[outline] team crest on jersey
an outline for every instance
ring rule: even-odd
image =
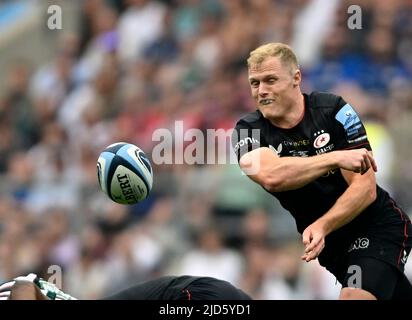
[[[330,137],[329,133],[325,132],[323,131],[325,130],[322,130],[315,133],[314,134],[315,138],[316,137],[314,141],[313,146],[317,149],[321,148],[325,146],[329,143],[330,139]]]

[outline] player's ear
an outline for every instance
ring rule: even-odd
[[[300,85],[301,79],[301,73],[299,69],[295,69],[295,70],[293,74],[293,86],[295,87]]]

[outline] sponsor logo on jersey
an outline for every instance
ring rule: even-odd
[[[314,141],[313,146],[317,149],[321,148],[325,146],[329,143],[330,139],[330,137],[329,133],[324,132],[324,130],[322,130],[315,133],[314,134],[315,138],[316,137]]]
[[[234,148],[234,152],[237,152],[239,149],[240,148],[246,145],[253,144],[260,144],[260,142],[255,138],[251,137],[247,137],[241,140],[236,144]]]
[[[356,124],[358,125],[352,126],[346,130],[347,136],[350,137],[355,135],[359,133],[359,129],[363,126],[360,124]]]
[[[408,258],[408,254],[406,250],[403,251],[403,257],[402,255],[401,262],[404,264],[406,264]]]
[[[348,137],[357,134],[359,129],[361,128],[360,119],[358,115],[355,111],[350,104],[345,104],[339,111],[334,118],[342,124],[345,130]]]
[[[348,252],[355,250],[365,249],[369,247],[369,239],[367,238],[357,238],[350,246]]]
[[[276,148],[271,145],[269,145],[269,148],[273,151],[279,155],[281,154],[283,147],[282,148],[282,143],[280,143],[277,148]]]
[[[333,170],[329,170],[326,174],[322,175],[323,178],[326,178],[330,176],[335,174],[336,173],[338,169],[331,169]]]
[[[364,135],[362,136],[352,140],[348,140],[348,143],[353,144],[351,143],[356,143],[367,139],[367,135]]]
[[[308,153],[309,151],[294,150],[290,150],[289,153],[291,156],[298,157],[308,157]]]
[[[317,152],[316,153],[317,155],[325,153],[333,150],[334,148],[334,144],[331,144],[327,146],[319,149],[315,151]]]
[[[283,141],[282,143],[286,146],[294,146],[292,147],[306,146],[310,144],[309,139],[301,139],[303,140],[295,141]]]

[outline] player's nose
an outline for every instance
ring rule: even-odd
[[[259,96],[264,97],[268,95],[269,94],[269,90],[267,85],[261,82],[259,85],[258,90],[258,92]]]

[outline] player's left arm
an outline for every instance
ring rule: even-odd
[[[303,233],[303,242],[306,246],[305,253],[302,257],[302,260],[309,261],[315,259],[323,249],[325,242],[325,237],[332,232],[340,228],[350,222],[371,204],[376,200],[376,180],[374,170],[370,169],[363,175],[342,169],[341,172],[348,185],[348,187],[342,195],[337,200],[333,206],[321,217],[305,229]]]
[[[348,184],[348,188],[338,199],[335,204],[325,215],[320,218],[325,225],[327,234],[328,234],[338,229],[351,221],[376,200],[376,180],[374,170],[369,170],[363,175],[358,174],[353,172],[341,169],[342,174]]]

